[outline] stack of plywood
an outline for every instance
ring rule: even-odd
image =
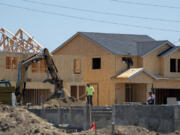
[[[12,93],[14,93],[15,89],[14,87],[0,87],[0,102],[4,104],[8,104],[11,105],[12,103]]]

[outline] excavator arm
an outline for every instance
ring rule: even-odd
[[[48,82],[47,81],[55,85],[55,90],[53,96],[56,96],[61,98],[65,96],[63,90],[63,88],[62,81],[58,75],[58,71],[50,54],[48,50],[48,49],[45,48],[41,53],[38,53],[30,57],[25,60],[21,61],[18,65],[18,76],[16,86],[15,93],[17,102],[20,104],[22,104],[24,100],[25,95],[26,79],[26,71],[27,71],[29,66],[33,63],[35,63],[44,59],[46,64],[48,69],[48,73],[50,73],[51,77],[51,79],[48,79],[44,82]]]

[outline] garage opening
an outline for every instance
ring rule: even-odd
[[[77,86],[71,86],[71,97],[77,98]]]
[[[136,102],[145,103],[146,101],[145,97],[146,95],[146,84],[125,84],[125,101],[126,103],[131,102]]]
[[[158,88],[160,89],[156,89],[155,93],[156,97],[156,102],[155,100],[156,104],[167,104],[167,98],[170,97],[176,97],[177,101],[180,101],[180,89],[164,89]]]
[[[44,103],[50,95],[50,90],[48,89],[26,89],[25,96],[25,105],[27,103],[31,103],[33,105],[40,105],[42,101],[42,103]]]

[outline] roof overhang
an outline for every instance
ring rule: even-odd
[[[61,45],[51,52],[53,54],[60,49],[67,45],[67,43],[68,43],[73,40],[76,36],[80,35],[93,42],[97,45],[103,48],[104,49],[108,52],[115,55],[119,55],[117,54],[116,54],[107,48],[98,43],[84,34],[82,32],[78,32],[75,34],[67,40],[61,44]]]
[[[167,44],[171,46],[172,47],[176,46],[171,43],[172,42],[167,41],[162,44],[153,49],[145,54],[140,57],[142,57],[146,56],[154,51]]]
[[[115,77],[112,78],[115,79],[119,82],[139,83],[152,83],[153,81],[158,79],[155,75],[149,72],[143,68],[132,68],[120,74],[115,76]]]
[[[166,57],[178,50],[180,49],[180,46],[177,46],[170,49],[170,50],[160,55],[161,56],[165,58]]]
[[[51,54],[53,54],[58,50],[62,48],[69,42],[76,37],[79,33],[78,32],[72,36],[67,40],[61,44],[61,45],[51,52]]]

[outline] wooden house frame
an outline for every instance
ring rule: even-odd
[[[146,103],[146,100],[150,91],[154,91],[156,95],[156,104],[166,104],[169,97],[176,98],[177,102],[180,98],[180,48],[175,46],[170,42],[166,40],[161,41],[157,41],[146,35],[139,35],[104,33],[82,32],[78,32],[65,42],[54,50],[52,53],[56,63],[60,71],[62,79],[64,80],[64,86],[71,94],[71,86],[82,86],[86,87],[87,82],[91,84],[95,87],[95,94],[93,98],[94,105],[111,105],[115,103],[119,104],[132,102],[139,103]],[[74,67],[78,67],[73,64],[75,59],[79,59],[80,63],[78,75],[74,70]],[[100,69],[93,69],[93,63],[94,59],[100,59],[100,66],[95,65]],[[171,71],[172,63],[175,63],[174,72]]]

